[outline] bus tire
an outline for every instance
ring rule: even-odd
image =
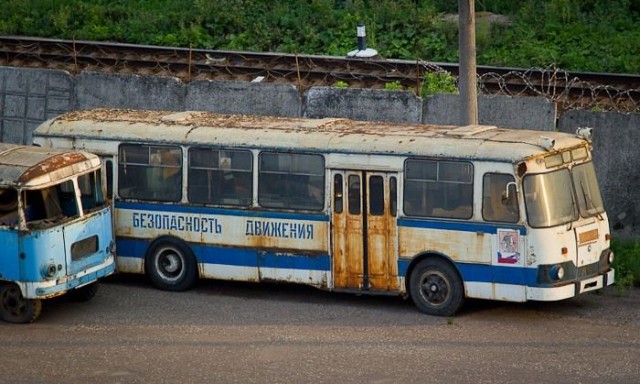
[[[98,293],[99,284],[97,281],[87,285],[77,288],[70,292],[70,295],[73,300],[79,302],[86,302],[90,300]]]
[[[197,264],[191,250],[183,243],[177,240],[170,238],[157,241],[150,249],[146,260],[147,272],[155,286],[161,289],[171,291],[183,291],[192,287],[196,281],[197,275]]]
[[[39,316],[41,312],[42,304],[40,299],[25,299],[22,295],[20,288],[14,284],[0,284],[0,318],[6,322],[15,323],[30,323],[36,320]]]
[[[464,288],[462,282],[454,268],[447,262],[441,259],[433,258],[429,258],[419,262],[412,271],[410,277],[410,294],[414,303],[419,310],[430,315],[441,316],[452,316],[460,309],[464,301]]]

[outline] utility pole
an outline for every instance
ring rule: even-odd
[[[460,115],[461,125],[473,125],[478,124],[477,91],[476,66],[475,15],[474,0],[458,0],[459,8],[459,78],[458,80],[461,104]]]

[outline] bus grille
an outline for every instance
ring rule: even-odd
[[[583,278],[594,276],[598,273],[599,269],[599,263],[595,263],[581,267],[578,268],[578,279]]]

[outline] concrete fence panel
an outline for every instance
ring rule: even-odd
[[[347,89],[327,87],[312,87],[305,94],[304,116],[312,118],[339,117],[360,120],[420,123],[422,116],[421,100],[411,92],[363,89]]]
[[[185,85],[178,78],[133,75],[129,74],[111,74],[92,72],[83,72],[76,77],[76,90],[77,100],[76,109],[99,108],[117,108],[163,110],[173,110],[177,111],[184,110]]]
[[[74,79],[67,71],[53,70],[45,70],[26,68],[0,67],[0,141],[18,144],[31,144],[31,133],[42,121],[73,109],[74,97]]]
[[[543,98],[517,96],[489,95],[478,95],[478,120],[480,124],[497,126],[505,128],[528,129],[551,131],[555,130],[557,112],[557,108],[555,103]],[[460,108],[460,96],[452,94],[437,94],[426,98],[424,102],[423,123],[428,124],[461,125]]]
[[[219,113],[240,114],[268,115],[294,117],[299,117],[301,108],[300,96],[296,87],[289,84],[256,83],[228,81],[193,81],[187,85],[187,91],[185,109],[190,110],[198,110],[215,112]]]

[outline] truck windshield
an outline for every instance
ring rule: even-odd
[[[603,203],[592,162],[587,162],[573,167],[571,172],[566,168],[548,173],[525,176],[523,183],[525,201],[529,224],[533,227],[550,227],[569,223],[578,219],[579,215],[583,217],[597,216],[604,212]]]

